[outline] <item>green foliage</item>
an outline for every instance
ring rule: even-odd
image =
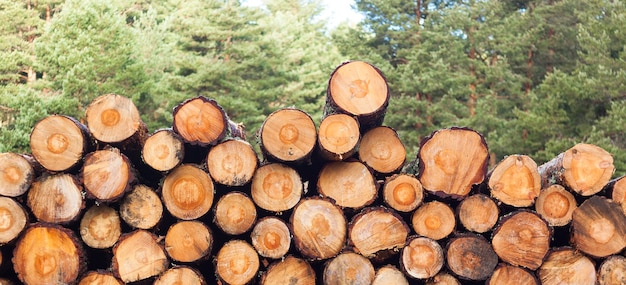
[[[6,0],[0,0],[0,19],[6,19],[0,22],[0,85],[24,82],[28,81],[28,74],[33,64],[32,58],[34,53],[32,41],[39,34],[39,28],[43,22],[38,17],[37,11],[28,8],[22,1]]]

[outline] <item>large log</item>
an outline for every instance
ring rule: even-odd
[[[552,236],[551,228],[548,226],[547,222],[540,218],[538,214],[529,211],[519,210],[503,217],[500,221],[493,233],[491,241],[493,248],[499,257],[504,261],[512,265],[524,267],[535,271],[542,263],[550,248],[550,243]]]
[[[164,246],[167,254],[172,260],[180,262],[195,262],[208,256],[212,248],[214,239],[211,229],[206,225],[200,221],[179,221],[172,225],[167,231],[164,241]]]
[[[285,163],[293,165],[308,163],[315,148],[317,140],[317,132],[315,124],[310,115],[301,110],[292,108],[285,108],[273,112],[266,118],[260,128],[259,133],[260,148],[266,160]]]
[[[85,160],[82,167],[81,176],[85,189],[89,197],[94,197],[99,201],[114,201],[120,199],[130,188],[130,184],[135,180],[132,165],[127,156],[120,152],[119,148],[107,147],[104,149],[95,151],[90,153],[85,156]]]
[[[60,173],[47,176],[40,176],[33,184],[27,195],[27,203],[28,207],[39,221],[53,223],[67,224],[78,219],[84,206],[84,202],[81,183],[72,175],[65,173]]]
[[[385,260],[394,255],[403,247],[410,232],[409,228],[399,215],[392,210],[382,206],[364,208],[360,213],[354,216],[348,226],[348,244],[352,246],[355,252],[360,254],[375,261],[380,261]]]
[[[113,248],[113,252],[112,269],[116,276],[126,283],[140,281],[160,274],[168,269],[169,263],[165,251],[162,246],[157,240],[157,236],[145,230],[136,230],[132,232],[122,235]]]
[[[355,209],[360,209],[373,203],[377,196],[378,190],[378,186],[373,175],[364,164],[358,161],[339,161],[325,164],[321,170],[317,182],[317,192],[323,196],[333,199],[338,206]]]
[[[538,277],[543,285],[573,284],[582,285],[595,285],[597,280],[595,266],[592,260],[580,252],[572,248],[566,247],[552,249],[541,266],[537,271]]]
[[[106,94],[100,96],[95,99],[87,106],[86,113],[86,124],[92,136],[97,140],[106,144],[111,144],[121,149],[126,151],[139,153],[142,145],[148,135],[148,131],[147,127],[140,117],[140,113],[131,99],[127,97],[115,94]]]
[[[230,139],[219,143],[210,149],[207,156],[207,168],[209,173],[215,182],[228,186],[242,186],[250,182],[258,166],[258,158],[252,146],[246,141],[238,139]]]
[[[620,206],[611,200],[598,196],[592,196],[580,205],[577,209],[573,211],[572,220],[570,229],[572,234],[570,242],[575,248],[592,256],[597,257],[606,257],[610,255],[618,253],[626,247],[626,218]]]
[[[399,172],[404,165],[406,158],[406,150],[396,131],[390,127],[384,126],[380,126],[371,129],[364,133],[361,139],[358,153],[359,159],[376,173],[382,175],[387,175]]]
[[[225,112],[221,106],[214,100],[202,96],[198,96],[184,101],[174,108],[173,115],[173,130],[181,136],[185,142],[194,145],[204,146],[213,145],[217,143],[224,138],[231,132],[229,122]]]
[[[346,219],[342,210],[329,200],[315,197],[309,197],[301,200],[294,208],[290,220],[290,224],[293,231],[294,244],[297,250],[305,257],[314,260],[322,260],[331,258],[337,255],[344,246],[346,240],[347,232]]]
[[[510,284],[527,285],[540,285],[539,279],[535,275],[534,273],[525,269],[518,267],[506,264],[500,264],[494,271],[491,277],[487,280],[486,285]]]
[[[299,173],[293,168],[281,163],[268,163],[259,167],[256,171],[252,179],[250,192],[254,203],[259,207],[265,210],[273,212],[282,212],[293,208],[300,200],[303,194],[303,184]]]

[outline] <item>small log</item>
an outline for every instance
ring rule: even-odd
[[[254,202],[244,193],[236,191],[232,191],[227,193],[218,200],[215,206],[214,217],[214,222],[221,230],[230,235],[237,235],[242,234],[248,231],[253,227],[257,217],[257,212]]]
[[[540,280],[542,285],[554,285],[565,284],[588,285],[592,285],[596,284],[596,271],[593,261],[580,252],[568,247],[554,249],[548,254],[546,259],[537,271],[537,275]]]
[[[599,147],[591,144],[580,143],[563,152],[553,159],[538,167],[542,180],[542,187],[546,187],[552,184],[560,184],[583,196],[590,196],[599,192],[609,182],[614,171],[613,158],[610,153]]]
[[[361,61],[350,61],[340,64],[332,73],[328,85],[326,97],[326,103],[323,111],[324,117],[336,113],[342,113],[356,116],[363,132],[369,129],[382,124],[389,101],[390,95],[388,84],[384,76],[380,70],[371,64]]]
[[[341,161],[337,162],[330,162],[324,165],[319,174],[317,182],[317,192],[323,196],[333,199],[338,206],[347,208],[358,209],[365,207],[373,203],[377,196],[378,186],[373,175],[364,164],[358,161]]]
[[[260,256],[273,259],[278,259],[283,257],[289,250],[291,246],[291,233],[286,223],[277,217],[272,216],[268,216],[261,219],[255,224],[251,234],[251,242],[253,246],[259,254]]]
[[[38,223],[28,227],[17,241],[12,260],[14,270],[17,274],[20,281],[26,284],[69,284],[75,282],[81,274],[85,268],[84,251],[73,232],[68,229],[58,225]]]
[[[219,280],[220,280],[226,284],[247,284],[252,283],[258,272],[260,265],[258,254],[250,244],[242,240],[230,240],[220,249],[215,258],[216,268],[216,274]]]
[[[430,279],[424,284],[428,285],[461,285],[457,278],[446,272],[442,271],[437,274],[437,275]]]
[[[214,145],[227,136],[230,131],[228,119],[224,110],[216,101],[202,96],[198,96],[184,101],[174,108],[173,115],[173,130],[181,136],[184,141],[192,145],[206,146],[210,145]]]
[[[473,130],[465,128],[452,128],[435,131],[430,137],[423,139],[417,156],[419,168],[419,179],[426,190],[444,197],[450,197],[461,200],[468,195],[473,185],[482,183],[487,173],[487,166],[489,159],[488,148],[483,136]]]
[[[626,176],[622,176],[612,180],[605,186],[606,192],[611,199],[616,202],[620,204],[625,215],[626,215],[626,179],[624,179]]]
[[[501,218],[500,222],[494,230],[491,242],[494,250],[503,261],[515,266],[521,266],[535,271],[542,263],[550,247],[550,243],[552,236],[551,228],[548,225],[539,215],[531,211],[519,210]]]
[[[421,206],[416,209],[411,218],[412,227],[416,233],[422,236],[437,240],[443,239],[452,233],[456,226],[456,222],[454,213],[450,206],[442,202],[436,201],[432,201],[421,205]]]
[[[405,245],[410,229],[399,215],[392,210],[381,206],[364,208],[360,213],[354,216],[348,226],[348,244],[352,246],[355,252],[376,261],[382,261],[396,254]]]
[[[167,270],[158,277],[153,284],[156,285],[184,284],[189,285],[205,285],[206,283],[205,279],[199,271],[190,267],[186,266],[178,266]]]
[[[497,222],[499,217],[499,210],[496,202],[486,195],[482,194],[473,194],[461,201],[457,207],[457,214],[459,218],[459,221],[463,227],[469,231],[479,233],[485,233],[493,229]]]
[[[396,267],[392,265],[386,265],[381,267],[377,270],[373,281],[372,280],[372,285],[409,285],[408,281],[402,272]]]
[[[35,179],[37,175],[34,168],[28,159],[23,156],[16,153],[0,153],[0,196],[16,197],[22,195],[27,192],[32,183]]]
[[[0,247],[16,239],[20,233],[24,230],[29,222],[26,210],[16,201],[13,198],[0,196]],[[2,264],[2,257],[0,253],[0,264]]]
[[[155,170],[163,172],[171,170],[182,163],[185,155],[185,150],[183,141],[181,137],[171,129],[160,129],[149,135],[142,147],[142,161]]]
[[[121,227],[120,218],[116,210],[106,205],[92,205],[83,216],[80,223],[80,234],[81,238],[86,245],[92,248],[103,249],[112,247],[118,240],[121,235]]]
[[[252,146],[248,142],[238,139],[230,139],[219,143],[210,149],[207,156],[207,168],[209,173],[215,182],[228,186],[242,186],[250,182],[254,173],[258,166],[258,157]]]
[[[30,135],[30,147],[33,157],[46,169],[52,171],[65,171],[75,167],[82,162],[82,156],[94,150],[94,142],[87,127],[74,118],[68,116],[58,115],[51,115],[44,118],[35,124]]]
[[[534,273],[522,268],[506,264],[499,264],[490,278],[487,280],[486,285],[510,284],[527,285],[541,285],[538,279]]]
[[[384,203],[393,209],[399,212],[404,212],[406,213],[414,211],[423,201],[424,195],[422,186],[419,180],[414,175],[403,173],[393,175],[386,178],[383,187],[383,197]]]
[[[626,246],[626,218],[619,204],[601,196],[594,195],[581,204],[578,208],[574,210],[570,227],[571,235],[570,242],[576,249],[594,257],[605,257],[621,252]]]
[[[210,210],[213,203],[214,195],[214,184],[209,174],[194,164],[182,164],[176,168],[166,176],[163,182],[161,194],[163,202],[167,210],[175,217],[185,220],[197,219],[205,214]]]
[[[123,283],[118,279],[110,272],[106,272],[99,270],[101,271],[90,271],[83,275],[80,279],[78,285],[123,285]]]
[[[129,185],[135,180],[135,178],[131,164],[127,157],[117,148],[112,147],[108,147],[104,149],[89,153],[85,157],[81,175],[85,189],[89,197],[93,197],[97,200],[106,202],[111,201],[115,201],[121,198],[130,187]]]
[[[550,226],[555,226],[555,227],[568,225],[571,221],[574,210],[577,208],[577,204],[574,195],[559,184],[555,184],[550,186],[549,186],[541,191],[535,203],[535,210],[543,219],[547,221]]]
[[[268,211],[277,212],[285,211],[293,208],[300,200],[304,190],[302,181],[298,172],[294,169],[282,163],[269,163],[261,166],[257,169],[252,178],[251,189],[251,196],[256,205],[261,208]]]
[[[84,202],[82,194],[82,187],[76,178],[69,174],[63,173],[46,176],[40,176],[32,185],[27,194],[27,204],[32,213],[39,221],[53,223],[65,224],[77,220],[84,206]]]
[[[407,239],[406,245],[402,250],[400,261],[400,266],[405,273],[410,277],[416,279],[427,279],[433,277],[439,273],[445,262],[443,248],[434,240],[426,237],[412,236]]]
[[[100,96],[95,99],[87,106],[86,113],[86,120],[87,126],[90,132],[95,139],[101,142],[112,144],[121,149],[140,150],[141,146],[148,135],[148,130],[146,125],[141,119],[140,114],[136,106],[130,98],[114,94],[106,94]]]
[[[358,153],[359,159],[376,173],[383,175],[387,175],[399,172],[402,168],[406,160],[406,150],[396,131],[390,127],[384,126],[380,126],[371,129],[364,133],[361,139]]]
[[[355,154],[360,142],[360,130],[358,122],[355,117],[344,114],[332,114],[322,119],[319,127],[318,136],[318,147],[320,155],[326,160],[335,161],[340,161],[351,157]]]
[[[168,269],[169,263],[164,250],[157,240],[157,236],[145,230],[137,230],[122,235],[119,240],[113,248],[113,254],[112,267],[114,274],[124,282],[128,283],[146,279],[160,274]]]
[[[343,252],[332,259],[324,265],[323,278],[323,283],[326,285],[345,285],[349,284],[360,285],[371,285],[375,276],[375,270],[370,260],[354,252]]]
[[[451,238],[446,247],[446,264],[451,271],[462,279],[473,280],[485,280],[492,275],[498,263],[498,257],[489,243],[485,238],[479,235],[471,234],[466,234]]]
[[[597,272],[597,285],[611,285],[626,284],[626,257],[618,255],[610,256],[603,260]]]
[[[289,255],[283,259],[276,261],[269,265],[268,269],[263,273],[259,284],[264,285],[282,285],[286,284],[293,285],[312,285],[316,284],[316,277],[315,272],[309,263],[302,259]]]
[[[131,191],[126,194],[120,204],[120,216],[130,227],[137,229],[149,229],[153,228],[161,221],[163,214],[163,205],[160,196],[148,186],[142,184],[138,184],[133,187]]]
[[[206,257],[210,252],[212,248],[214,237],[209,227],[200,221],[194,220],[196,221],[180,221],[170,226],[165,236],[164,245],[166,252],[172,260],[180,262],[194,262]]]
[[[490,190],[491,196],[495,198],[502,203],[516,207],[527,207],[533,205],[542,188],[541,182],[541,178],[539,174],[537,165],[531,157],[524,155],[512,155],[507,157],[498,164],[488,176],[488,185]]]
[[[337,205],[326,199],[315,197],[303,198],[294,208],[290,220],[291,228],[293,232],[294,244],[298,251],[305,257],[314,260],[320,260],[332,258],[340,252],[344,245],[347,234],[346,219],[342,211]]]
[[[288,108],[280,109],[268,115],[261,126],[259,132],[261,150],[266,160],[280,162],[290,164],[304,164],[309,160],[317,142],[317,133],[315,125],[310,115],[298,109]]]

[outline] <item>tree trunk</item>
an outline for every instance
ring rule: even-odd
[[[214,184],[208,173],[193,164],[182,164],[170,172],[165,178],[162,185],[161,196],[164,204],[168,211],[175,217],[184,220],[189,220],[196,219],[204,215],[210,210],[213,203],[214,195]]]
[[[324,268],[323,277],[323,285],[371,285],[375,276],[375,270],[371,262],[363,256],[353,252],[344,252],[335,257],[328,262]]]
[[[268,216],[261,219],[255,224],[251,234],[251,242],[253,246],[262,258],[263,257],[273,259],[279,259],[287,254],[291,246],[291,233],[286,223],[282,220],[274,216]]]
[[[601,264],[598,270],[597,275],[598,277],[597,284],[600,285],[626,284],[626,257],[618,255],[614,255],[605,259]]]
[[[46,224],[33,224],[22,234],[17,243],[13,253],[12,261],[14,269],[22,283],[29,284],[69,284],[75,282],[85,268],[84,257],[84,252],[79,242],[73,232],[58,225]]]
[[[293,285],[316,285],[316,277],[315,272],[309,263],[302,259],[290,255],[282,259],[278,260],[271,264],[269,266],[262,276],[259,284],[264,285],[282,285],[286,284]]]
[[[121,235],[121,224],[119,216],[116,210],[106,205],[92,205],[83,216],[80,223],[80,232],[81,238],[86,245],[92,248],[100,249],[111,248],[118,240]]]
[[[368,63],[360,61],[349,61],[339,65],[332,73],[328,85],[326,99],[326,103],[324,109],[324,116],[336,113],[343,113],[357,117],[362,133],[374,127],[382,124],[389,101],[390,94],[386,79],[380,70]]]
[[[157,278],[153,284],[156,285],[183,284],[203,285],[207,284],[202,275],[196,270],[186,266],[178,266],[180,267],[171,268],[166,271]]]
[[[427,279],[433,277],[442,269],[445,262],[443,248],[434,240],[426,237],[412,236],[407,239],[406,246],[401,250],[400,266],[405,273],[410,277],[416,279]]]
[[[429,137],[422,141],[417,157],[419,164],[419,179],[426,190],[441,196],[462,199],[468,195],[473,185],[483,182],[487,173],[487,167],[489,156],[487,145],[482,135],[472,130],[465,128],[451,128],[436,131]]]
[[[596,285],[596,273],[593,261],[580,252],[568,247],[554,249],[548,254],[546,259],[537,271],[537,273],[542,285],[556,285],[565,284],[588,285]]]
[[[495,270],[491,277],[487,280],[486,285],[510,284],[525,285],[540,285],[538,278],[531,272],[522,268],[506,264],[500,264]]]
[[[43,119],[36,123],[31,132],[30,139],[30,148],[33,156],[45,169],[52,171],[65,171],[69,169],[76,168],[82,161],[83,156],[87,153],[93,151],[94,147],[93,141],[90,133],[87,127],[72,117],[60,115],[51,115]]]
[[[398,268],[393,265],[386,265],[377,269],[374,279],[371,285],[409,285],[408,281],[403,273]]]
[[[481,236],[470,234],[465,234],[453,238],[449,241],[446,247],[446,260],[448,268],[456,275],[463,279],[472,280],[486,280],[493,273],[498,262],[498,257],[487,240]]]
[[[47,176],[42,176],[35,181],[27,194],[27,205],[37,219],[42,222],[66,224],[78,219],[84,206],[84,201],[82,195],[82,188],[79,182],[74,176],[64,173]]]
[[[382,175],[387,175],[399,172],[404,165],[406,158],[406,150],[396,131],[394,129],[384,126],[380,126],[371,129],[364,133],[360,143],[358,154],[361,161],[376,173]]]
[[[347,159],[351,157],[355,154],[360,142],[360,130],[358,122],[355,117],[344,114],[332,114],[322,119],[319,127],[318,136],[318,147],[320,156],[329,161],[339,161]]]
[[[504,261],[515,266],[521,266],[535,271],[542,263],[549,249],[551,238],[551,230],[546,221],[540,218],[536,213],[524,210],[520,210],[503,217],[494,231],[491,241],[493,248],[499,257]]]
[[[623,213],[621,208],[617,203],[600,196],[592,196],[580,205],[573,213],[571,225],[570,229],[571,233],[571,238],[570,243],[578,250],[595,257],[606,257],[610,255],[618,253],[626,247],[626,217]]]
[[[377,196],[378,186],[373,175],[364,164],[358,161],[340,161],[338,162],[331,162],[324,165],[319,174],[317,182],[317,190],[320,195],[333,199],[338,206],[354,209],[360,209],[373,203]]]
[[[348,244],[353,247],[354,251],[376,262],[380,262],[386,260],[395,255],[405,244],[410,231],[407,225],[398,214],[391,210],[382,206],[364,208],[359,214],[355,215],[348,226]]]
[[[161,129],[151,134],[146,140],[142,148],[142,161],[155,170],[163,172],[171,170],[182,163],[185,155],[185,150],[183,141],[181,137],[171,129]]]
[[[84,276],[80,278],[78,285],[91,285],[95,284],[102,285],[123,285],[123,283],[115,277],[112,273],[108,272],[100,271],[89,271]]]
[[[174,108],[173,115],[173,130],[181,136],[184,141],[192,145],[207,146],[216,144],[230,133],[228,119],[224,110],[215,100],[200,96],[184,101]]]
[[[212,248],[214,239],[212,232],[209,227],[200,221],[179,221],[172,225],[168,230],[164,240],[164,245],[166,252],[171,259],[178,262],[195,262],[208,256]]]
[[[422,186],[419,180],[414,175],[403,173],[401,174],[397,174],[386,178],[382,189],[384,203],[396,211],[406,213],[414,211],[423,201],[424,195]]]
[[[609,181],[614,172],[613,157],[607,152],[598,146],[580,143],[574,146],[559,155],[550,161],[538,167],[542,180],[542,187],[546,187],[552,184],[560,184],[583,196],[590,196],[599,192]]]
[[[440,240],[451,234],[456,226],[455,216],[453,211],[449,205],[439,201],[432,201],[421,205],[416,210],[411,217],[411,221],[414,231],[419,235],[430,238],[434,240]]]
[[[572,219],[572,215],[577,206],[575,198],[573,194],[560,185],[555,184],[542,189],[535,203],[535,210],[543,219],[547,221],[550,226],[555,226],[555,227],[568,225]]]
[[[168,269],[169,263],[164,250],[157,240],[157,236],[145,230],[136,230],[132,232],[122,235],[114,247],[113,252],[112,268],[114,273],[124,282],[128,283],[146,279],[160,274]]]
[[[293,232],[294,244],[296,248],[304,257],[316,260],[322,260],[331,258],[337,255],[343,248],[347,234],[346,219],[341,209],[329,200],[316,197],[310,197],[301,200],[294,208],[290,220],[291,228]]]
[[[254,174],[251,185],[251,196],[255,204],[262,209],[273,212],[282,212],[293,208],[300,200],[304,190],[300,175],[296,170],[282,163],[268,163],[259,167]]]
[[[537,169],[537,165],[531,157],[524,155],[512,155],[507,157],[495,166],[494,170],[488,176],[488,185],[490,190],[491,196],[503,203],[509,205],[516,207],[527,207],[535,204],[535,199],[539,194],[541,190],[541,178]]]
[[[160,196],[149,187],[141,184],[139,185],[135,185],[131,191],[126,194],[120,204],[119,212],[122,219],[131,227],[137,229],[150,229],[155,227],[162,220],[163,212],[163,205],[161,201]]]
[[[17,197],[22,195],[28,191],[32,183],[38,175],[37,174],[34,167],[28,159],[23,156],[16,153],[0,153],[0,196]]]
[[[86,118],[87,126],[90,132],[95,139],[101,142],[113,145],[125,151],[133,152],[140,152],[141,147],[148,135],[148,130],[146,125],[141,119],[140,114],[134,103],[130,98],[114,94],[108,94],[97,97],[87,106],[86,113]]]
[[[222,231],[229,235],[239,235],[248,231],[253,227],[257,217],[257,213],[254,202],[244,193],[235,191],[231,191],[220,198],[215,205],[214,222]]]
[[[260,263],[258,255],[252,246],[245,241],[241,240],[232,240],[228,242],[220,249],[215,258],[216,268],[216,274],[218,278],[226,284],[247,284],[252,283],[260,267]]]
[[[499,218],[499,210],[495,201],[483,194],[475,194],[469,196],[459,203],[457,207],[457,215],[462,226],[469,231],[479,233],[485,233],[492,230]]]
[[[310,115],[298,109],[290,108],[284,108],[276,111],[270,114],[264,121],[260,128],[259,134],[260,146],[262,153],[266,160],[270,161],[286,163],[292,165],[296,165],[308,163],[315,148],[317,140],[317,131],[314,123]]]
[[[112,147],[107,148],[90,153],[85,156],[82,172],[82,180],[86,191],[89,197],[94,197],[99,201],[118,201],[130,187],[130,185],[135,179],[134,171],[131,163],[125,155],[121,153],[119,149]]]
[[[258,166],[258,157],[252,146],[246,141],[238,139],[231,139],[221,142],[214,146],[209,150],[206,162],[208,171],[215,182],[228,186],[242,186],[248,184],[251,180]]]
[[[25,209],[15,200],[13,198],[0,196],[0,247],[16,239],[19,235],[25,229],[28,224],[28,215]],[[0,266],[2,263],[2,257],[0,253]]]

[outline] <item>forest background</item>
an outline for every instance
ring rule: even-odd
[[[151,131],[171,126],[173,108],[186,99],[201,96],[215,99],[225,110],[231,120],[245,124],[250,141],[268,114],[280,108],[295,107],[308,112],[318,125],[321,119],[328,80],[335,67],[348,60],[364,60],[380,68],[390,84],[391,97],[384,124],[397,130],[407,149],[408,159],[414,159],[421,140],[436,130],[453,126],[467,126],[483,134],[489,146],[493,164],[510,154],[528,154],[540,165],[579,142],[597,144],[615,157],[616,177],[626,174],[626,5],[623,1],[537,0],[504,1],[488,0],[356,0],[355,8],[365,16],[360,23],[351,25],[345,23],[330,29],[319,16],[322,8],[316,0],[265,0],[263,6],[251,7],[233,0],[0,0],[0,152],[28,152],[30,131],[37,121],[50,114],[64,114],[83,120],[86,106],[97,96],[114,93],[132,98]]]

